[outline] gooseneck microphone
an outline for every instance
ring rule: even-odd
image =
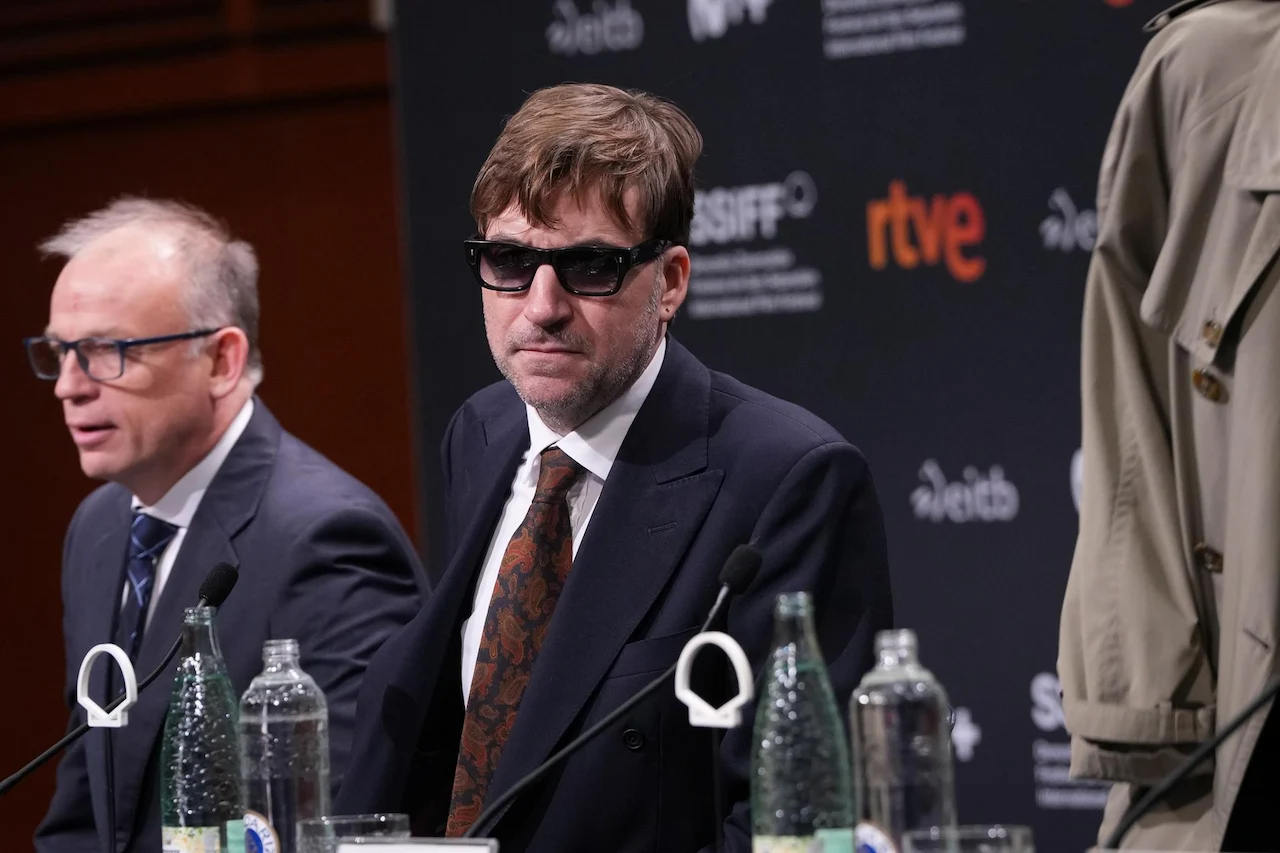
[[[496,816],[500,816],[504,809],[522,793],[540,780],[551,770],[612,725],[671,678],[677,667],[676,662],[624,703],[548,758],[492,803],[486,806],[462,837],[473,838]],[[758,549],[748,544],[738,545],[730,555],[719,575],[720,591],[699,633],[705,632],[718,616],[729,598],[742,592],[749,586],[761,568],[763,557]]]
[[[212,568],[199,589],[199,600],[196,606],[220,607],[224,602],[238,581],[238,568],[233,564],[226,562],[220,562]]]
[[[1280,691],[1280,676],[1269,681],[1262,691],[1242,710],[1211,738],[1204,742],[1185,759],[1181,765],[1163,779],[1126,812],[1122,819],[1103,844],[1101,849],[1117,849],[1126,834],[1138,820],[1168,795],[1173,788],[1203,761],[1215,751],[1217,747],[1239,728]]]
[[[208,573],[199,590],[199,601],[196,606],[218,607],[224,602],[238,581],[238,569],[228,562],[220,562]],[[0,795],[5,794],[27,776],[86,733],[90,727],[86,721],[70,732],[17,772],[0,783]],[[169,649],[161,663],[139,683],[137,688],[139,693],[156,679],[172,660],[181,646],[181,634]],[[112,711],[124,701],[125,697],[123,693],[104,708],[106,712]]]

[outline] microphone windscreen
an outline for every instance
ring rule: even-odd
[[[738,545],[730,555],[721,571],[719,578],[721,584],[727,586],[732,594],[739,594],[749,586],[759,571],[763,561],[761,551],[749,544]]]
[[[211,569],[201,586],[199,592],[200,598],[205,601],[207,606],[218,607],[224,602],[238,581],[238,569],[232,564],[225,562],[220,562]]]

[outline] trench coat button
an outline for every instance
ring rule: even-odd
[[[1196,390],[1207,399],[1213,402],[1221,401],[1224,391],[1221,383],[1210,372],[1203,368],[1196,368],[1192,374],[1192,381]]]
[[[1209,347],[1214,348],[1218,347],[1221,342],[1223,331],[1223,325],[1213,320],[1206,320],[1202,328],[1202,338]]]
[[[1223,555],[1202,542],[1197,544],[1194,548],[1193,551],[1200,568],[1207,572],[1216,573],[1220,573],[1223,568]]]
[[[642,733],[635,729],[627,729],[623,734],[623,742],[627,749],[634,751],[639,751],[645,746],[645,739]]]

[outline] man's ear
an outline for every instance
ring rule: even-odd
[[[232,392],[239,384],[247,369],[249,346],[247,338],[243,330],[235,327],[229,327],[220,330],[212,336],[211,349],[212,361],[210,369],[211,392],[215,397],[220,398]]]
[[[690,259],[687,249],[683,246],[675,246],[665,252],[661,259],[660,275],[662,287],[659,303],[659,313],[661,321],[670,322],[686,299],[690,274]]]

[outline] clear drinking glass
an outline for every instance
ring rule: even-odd
[[[907,831],[903,834],[902,853],[1034,853],[1033,835],[1030,827],[1013,825],[969,825],[954,827],[937,827]]]
[[[408,815],[391,813],[344,816],[330,816],[300,820],[297,824],[295,853],[336,853],[339,843],[364,838],[410,838],[410,825]]]

